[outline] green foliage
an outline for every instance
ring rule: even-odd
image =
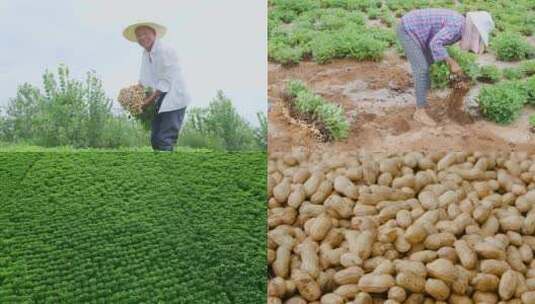
[[[322,6],[327,7],[337,7],[346,9],[350,10],[369,11],[369,10],[378,8],[382,4],[377,0],[320,0]]]
[[[430,74],[432,86],[432,88],[440,89],[445,88],[448,86],[449,82],[450,72],[446,63],[442,61],[442,62],[433,63],[430,68]]]
[[[326,101],[319,95],[315,94],[306,87],[303,82],[291,79],[287,85],[287,94],[292,99],[291,101],[294,108],[299,113],[307,115],[324,125],[330,136],[336,140],[342,139],[347,137],[349,132],[349,124],[345,116],[343,109],[338,105]]]
[[[498,68],[494,65],[485,65],[480,68],[480,74],[477,79],[480,81],[490,83],[494,83],[498,81],[501,77],[501,72],[499,68]]]
[[[319,1],[315,0],[275,0],[271,3],[275,7],[274,9],[275,11],[286,12],[290,12],[298,15],[304,12],[316,9],[320,7]]]
[[[268,127],[268,120],[266,114],[263,112],[258,112],[257,114],[257,118],[260,126],[254,129],[254,134],[257,145],[263,150],[267,150]]]
[[[0,140],[14,144],[21,143],[46,147],[54,147],[69,146],[75,148],[118,148],[147,146],[150,142],[149,132],[154,114],[154,106],[149,107],[139,116],[140,120],[134,120],[122,114],[111,114],[111,100],[106,97],[101,83],[93,72],[88,73],[86,81],[82,82],[69,78],[69,70],[61,65],[57,76],[47,71],[43,77],[45,92],[41,93],[39,89],[29,84],[19,86],[16,97],[12,98],[7,107],[5,115],[0,116]],[[260,134],[242,118],[237,113],[229,99],[220,92],[208,109],[199,110],[202,114],[203,130],[196,129],[187,118],[179,139],[179,144],[191,147],[218,150],[252,150],[265,149],[265,145],[261,142]]]
[[[85,81],[79,81],[70,77],[68,67],[60,65],[56,75],[48,71],[43,74],[43,93],[38,88],[26,83],[18,87],[16,96],[9,100],[2,128],[0,140],[12,142],[26,142],[47,147],[68,145],[76,147],[86,147],[115,148],[123,146],[137,146],[144,145],[147,133],[136,124],[129,124],[126,117],[112,115],[111,107],[112,101],[106,96],[101,82],[94,71],[88,72]],[[127,139],[123,136],[112,138],[117,134],[122,133],[129,134],[134,136]]]
[[[284,64],[295,64],[306,58],[310,58],[319,63],[324,63],[336,58],[353,58],[357,60],[380,60],[386,48],[394,44],[396,39],[393,31],[380,28],[366,28],[366,15],[362,12],[369,8],[377,11],[381,2],[368,0],[327,0],[321,1],[321,7],[316,7],[306,10],[297,10],[293,8],[285,8],[287,4],[282,4],[282,1],[273,1],[270,10],[268,28],[268,55],[270,60]],[[277,17],[281,10],[291,11],[295,13],[288,25],[284,23]]]
[[[212,100],[207,108],[192,108],[188,110],[186,121],[178,142],[182,146],[189,146],[195,148],[203,147],[218,150],[234,151],[255,150],[260,149],[255,141],[255,135],[254,128],[243,118],[239,114],[234,107],[230,99],[225,96],[222,91],[218,91],[217,96]]]
[[[322,9],[315,12],[319,16],[314,22],[314,29],[321,31],[329,31],[341,29],[345,27],[354,27],[359,28],[363,26],[365,22],[365,15],[359,12],[351,12],[343,9],[335,8],[328,9]]]
[[[142,126],[145,130],[150,131],[151,129],[153,119],[156,117],[156,111],[155,106],[156,105],[152,104],[151,105],[144,109],[143,112],[140,113],[132,116],[136,119],[137,119]]]
[[[481,91],[477,99],[481,110],[484,116],[493,121],[502,124],[507,124],[512,122],[519,116],[527,97],[524,87],[521,83],[512,81],[506,81],[493,85],[484,86]]]
[[[393,30],[392,29],[388,29],[377,27],[371,27],[367,29],[367,34],[374,38],[387,44],[387,46],[391,46],[395,44],[398,40]]]
[[[532,76],[525,81],[524,86],[527,96],[527,102],[533,105],[535,105],[535,76]]]
[[[376,8],[372,8],[370,9],[369,9],[367,13],[368,13],[368,17],[370,20],[374,20],[378,19],[380,14],[380,10]]]
[[[178,140],[178,146],[184,146],[192,148],[206,148],[217,151],[224,151],[224,146],[223,139],[209,131],[205,123],[206,115],[206,109],[202,108],[192,107],[187,110],[186,119]]]
[[[339,43],[339,39],[332,34],[326,33],[319,33],[316,37],[311,43],[310,47],[313,59],[319,63],[325,63],[334,58],[339,58],[343,57],[341,54],[342,52],[336,49],[338,48],[337,43]]]
[[[300,92],[308,90],[303,82],[299,80],[292,79],[288,81],[287,86],[287,92],[290,97],[297,97],[297,96]]]
[[[535,75],[535,60],[528,60],[523,62],[522,63],[520,67],[520,68],[524,76],[530,76]]]
[[[517,80],[523,78],[524,75],[521,69],[512,67],[508,68],[504,68],[503,71],[503,75],[505,79],[512,80]]]
[[[133,115],[131,116],[133,117],[138,121],[145,130],[150,131],[151,129],[153,119],[156,117],[156,109],[155,104],[151,104],[151,105],[144,109],[141,113]],[[151,87],[145,87],[144,89],[145,97],[147,97],[153,94],[153,91]]]
[[[325,126],[329,131],[334,139],[342,139],[347,138],[349,131],[349,124],[345,116],[344,110],[339,106],[335,104],[331,103],[327,103],[323,102],[325,103],[319,105],[315,111],[318,118]]]
[[[299,47],[293,47],[285,43],[276,41],[270,41],[268,44],[268,50],[269,58],[274,61],[285,65],[294,64],[300,62],[303,57],[304,53],[303,49]]]
[[[380,14],[380,19],[385,25],[389,27],[393,27],[394,24],[396,24],[397,20],[392,14],[390,11],[386,10],[385,9],[381,15]]]
[[[535,127],[535,113],[533,116],[532,114],[529,118],[529,123],[531,127]]]
[[[369,60],[376,61],[381,60],[388,43],[374,37],[372,33],[359,31],[352,28],[345,28],[342,30],[331,33],[329,32],[321,33],[311,42],[312,56],[314,60],[319,63],[325,63],[334,58],[354,58],[358,60]],[[377,31],[374,35],[379,35]]]
[[[130,152],[108,153],[81,153],[0,153],[0,180],[2,184],[0,214],[0,298],[6,303],[266,303],[265,283],[266,279],[266,153],[249,153],[182,152],[161,154]]]
[[[461,50],[461,48],[457,46],[448,46],[448,53],[453,59],[457,61],[465,74],[474,81],[479,74],[480,70],[479,66],[476,62],[477,56],[473,53]]]
[[[399,39],[396,39],[395,44],[394,46],[397,53],[401,58],[406,58],[406,54],[401,43]]]
[[[313,40],[317,33],[317,31],[312,29],[310,25],[304,24],[295,24],[292,30],[287,34],[286,43],[295,48],[300,49],[302,53],[301,56],[305,53],[310,52],[308,45]]]
[[[298,112],[303,113],[315,114],[317,109],[325,102],[322,97],[310,91],[306,90],[298,93],[296,97],[293,102],[295,108]]]
[[[378,61],[382,59],[385,50],[388,44],[385,42],[375,38],[372,34],[367,33],[359,36],[355,36],[353,40],[349,40],[353,37],[351,32],[346,33],[348,43],[348,57],[357,59],[358,60],[365,60]]]
[[[288,36],[293,36],[293,31],[300,31],[292,41],[286,41],[294,48],[270,48],[270,59],[276,61],[278,57],[285,62],[292,62],[309,58],[312,53],[310,42],[319,32],[330,31],[334,34],[349,25],[354,28],[357,24],[357,31],[363,33],[369,30],[360,17],[350,19],[350,14],[358,14],[365,13],[369,20],[380,19],[387,27],[392,28],[397,24],[399,17],[413,9],[432,7],[439,8],[450,8],[462,13],[470,11],[485,10],[490,12],[496,23],[496,30],[492,32],[491,44],[501,60],[519,60],[535,56],[533,49],[525,40],[525,36],[531,36],[535,31],[535,5],[529,1],[464,1],[442,0],[431,1],[427,0],[387,0],[383,1],[373,0],[292,0],[287,3],[283,0],[270,1],[268,30],[270,41],[273,37],[274,29],[287,31]],[[315,44],[314,50],[318,58],[341,58],[332,54],[337,53],[337,46]],[[306,32],[297,23],[308,23]],[[328,43],[336,43],[336,39],[331,40],[321,39]],[[271,54],[271,50],[279,52],[284,55]],[[296,44],[295,40],[306,40]],[[397,45],[395,41],[388,46]],[[328,60],[319,59],[321,63]],[[303,56],[298,59],[302,52]]]
[[[462,50],[457,46],[450,46],[447,48],[449,56],[453,59],[458,63],[465,74],[467,76],[474,81],[479,75],[480,69],[476,61],[476,55],[472,53],[466,52]],[[444,88],[448,86],[449,80],[451,74],[446,63],[443,61],[432,64],[430,72],[432,84],[432,88]]]
[[[533,55],[534,51],[533,47],[520,35],[516,33],[510,32],[505,32],[497,35],[491,42],[491,47],[495,50],[498,60],[509,61],[522,60],[527,58]]]

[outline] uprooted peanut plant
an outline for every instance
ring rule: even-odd
[[[310,303],[464,303],[535,303],[535,262],[533,258],[535,247],[535,156],[524,153],[472,153],[458,152],[425,154],[417,152],[396,155],[376,154],[308,154],[301,151],[288,154],[273,153],[270,157],[268,182],[269,206],[268,223],[269,303],[303,304]]]

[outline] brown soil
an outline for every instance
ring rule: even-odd
[[[529,130],[528,118],[535,110],[528,107],[516,122],[508,126],[501,126],[479,118],[473,118],[462,111],[463,98],[470,93],[467,87],[460,86],[455,90],[443,92],[434,92],[429,96],[430,108],[429,113],[437,122],[437,127],[429,127],[418,124],[412,118],[415,107],[414,89],[411,76],[407,69],[406,61],[390,52],[382,62],[357,62],[350,60],[338,60],[322,65],[311,62],[304,62],[292,67],[282,67],[277,64],[269,63],[268,92],[270,106],[269,119],[269,152],[286,151],[299,147],[317,150],[352,151],[357,149],[369,151],[387,151],[392,152],[416,150],[522,150],[535,151],[535,136]],[[340,104],[345,110],[351,125],[351,130],[348,140],[324,143],[318,138],[317,131],[297,122],[290,121],[283,103],[283,94],[287,79],[301,79],[314,91],[330,101]]]

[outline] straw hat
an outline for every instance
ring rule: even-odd
[[[137,42],[136,36],[135,33],[136,28],[140,27],[141,26],[147,26],[155,30],[156,33],[158,38],[162,37],[166,34],[167,30],[165,26],[152,22],[140,22],[130,25],[124,29],[123,34],[124,37],[128,40],[132,42]]]

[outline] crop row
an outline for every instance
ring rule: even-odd
[[[336,104],[325,101],[320,95],[315,94],[307,88],[303,82],[299,80],[289,80],[287,87],[287,94],[289,98],[289,105],[292,111],[290,112],[295,112],[298,117],[314,125],[319,128],[326,140],[337,140],[347,138],[349,131],[349,123],[345,116],[345,113],[342,107]]]
[[[265,153],[176,153],[163,155],[148,153],[89,153],[0,153],[0,183],[3,202],[0,211],[0,297],[4,303],[260,303],[265,302]]]
[[[508,61],[528,59],[535,56],[535,48],[529,44],[525,38],[535,32],[535,15],[533,2],[528,0],[514,1],[483,1],[475,0],[459,2],[444,0],[440,1],[418,0],[388,0],[384,1],[374,0],[270,0],[268,20],[269,57],[272,61],[287,64],[297,63],[309,58],[319,63],[324,63],[335,58],[352,58],[358,60],[381,60],[386,49],[394,46],[402,54],[402,50],[394,34],[394,29],[401,16],[413,9],[433,7],[450,8],[463,13],[474,10],[487,10],[492,14],[496,23],[496,31],[491,32],[491,48],[499,60]],[[369,24],[373,21],[378,24]]]

